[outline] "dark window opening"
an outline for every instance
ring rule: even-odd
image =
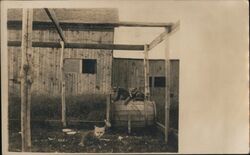
[[[152,87],[152,77],[150,75],[149,80],[149,87]]]
[[[97,61],[94,59],[83,59],[82,62],[82,73],[93,74],[95,74],[97,69]]]
[[[162,77],[154,77],[154,87],[165,87],[165,77],[164,76]]]

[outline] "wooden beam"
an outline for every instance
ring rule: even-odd
[[[113,26],[97,25],[93,25],[81,23],[64,22],[60,22],[60,26],[62,29],[63,30],[88,31],[99,31],[112,32],[114,31],[114,27]],[[53,22],[41,21],[33,21],[33,30],[55,30],[56,28]],[[7,26],[8,30],[21,30],[22,28],[22,21],[18,20],[11,20],[7,21]]]
[[[45,10],[48,16],[52,21],[54,24],[61,39],[65,44],[66,42],[66,40],[63,34],[63,32],[57,19],[55,13],[52,9],[45,8]]]
[[[149,61],[148,54],[149,50],[148,49],[148,45],[144,45],[144,62],[143,60],[144,64],[144,93],[146,98],[149,99],[150,95],[149,84]]]
[[[168,34],[168,31],[163,30],[165,31],[162,33],[152,41],[149,45],[149,50],[151,50],[152,49],[164,40]]]
[[[111,100],[111,96],[112,95],[108,94],[106,100],[106,121],[109,122],[110,122],[110,110]]]
[[[173,24],[174,23],[160,23],[144,22],[129,22],[123,21],[125,22],[110,23],[100,23],[103,24],[112,25],[116,27],[166,27],[170,28]]]
[[[131,110],[130,104],[127,105],[128,119],[128,133],[131,134],[131,112],[130,108]]]
[[[166,30],[154,39],[149,45],[149,50],[153,49],[153,48],[159,44],[164,40],[166,39],[178,30],[180,24],[179,20],[178,22],[174,24],[171,28]]]
[[[32,30],[33,10],[31,9],[23,9],[23,16],[22,21],[23,19],[22,31],[21,60],[21,69],[20,73],[21,85],[21,123],[22,151],[25,152],[30,152],[31,150],[31,137],[30,120],[30,116],[31,96],[32,76],[32,44],[31,46],[32,40]]]
[[[136,45],[118,44],[95,44],[77,43],[65,43],[65,48],[71,48],[88,49],[96,49],[113,50],[128,50],[139,51],[144,50],[144,45]],[[59,48],[61,47],[60,43],[54,42],[32,42],[32,47],[50,48]],[[21,42],[19,41],[8,41],[8,46],[14,46],[16,47],[21,46]]]
[[[103,27],[107,28],[122,27],[161,27],[165,28],[166,26],[169,30],[175,24],[173,23],[159,23],[141,22],[129,22],[123,21],[125,22],[110,22],[106,23],[104,22],[100,23],[96,22],[92,23],[82,23],[84,22],[79,23],[65,22],[60,22],[60,27],[63,28],[66,26],[71,27],[81,26],[84,27]],[[8,28],[17,28],[21,27],[20,23],[22,22],[18,20],[12,20],[7,22],[8,26]],[[43,21],[34,21],[35,25],[34,26],[39,28],[40,27],[46,26],[46,23],[51,29],[51,22]],[[48,10],[51,11],[51,9]],[[45,11],[47,12],[46,9]],[[50,18],[51,20],[51,17]]]
[[[66,110],[65,95],[65,87],[64,72],[63,66],[64,64],[64,42],[62,41],[60,42],[61,46],[61,53],[60,62],[61,78],[60,77],[61,85],[61,104],[62,102],[61,106],[62,108],[61,112],[62,116],[62,121],[63,127],[66,127],[67,123],[66,125]]]
[[[169,43],[169,39],[166,39],[165,41],[166,45],[164,46],[166,46],[165,53],[165,76],[166,80],[165,78],[166,83],[165,88],[165,140],[166,144],[168,141],[168,137],[169,123],[169,118],[170,114],[169,116],[170,108],[170,87],[171,81],[169,80],[171,80],[170,76],[171,78],[170,71],[170,58]],[[168,31],[167,29],[164,31]]]

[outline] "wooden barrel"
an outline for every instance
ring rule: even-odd
[[[148,125],[153,125],[155,121],[156,111],[154,102],[150,101],[131,101],[126,105],[125,106],[124,101],[117,101],[112,104],[112,119],[112,125],[116,127],[127,127],[129,119],[130,119],[132,129],[134,127],[144,127]]]

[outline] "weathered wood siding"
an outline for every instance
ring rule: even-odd
[[[112,86],[114,87],[133,88],[140,88],[143,92],[144,84],[144,77],[143,60],[141,59],[133,59],[115,58],[113,61],[112,82]],[[171,91],[170,89],[171,97],[171,108],[174,108],[178,106],[179,100],[179,60],[172,60],[170,61],[171,73]],[[165,105],[164,107],[165,101],[165,87],[156,87],[152,85],[150,88],[150,91],[151,99],[155,101],[156,102],[157,110],[157,118],[158,116],[160,122],[164,124],[164,111]],[[150,60],[149,63],[149,76],[152,77],[165,77],[165,64],[164,60]]]
[[[80,23],[93,22],[118,22],[118,10],[113,8],[97,8],[75,9],[58,9],[60,8],[54,10],[59,22],[70,22],[79,26],[67,26],[62,27],[67,42],[72,43],[113,43],[114,28],[110,27],[93,27],[81,25]],[[65,58],[80,59],[96,59],[97,63],[97,74],[84,74],[77,72],[65,73],[66,89],[66,95],[97,94],[104,94],[109,92],[111,86],[112,52],[111,50],[100,50],[78,49],[65,49]],[[60,96],[60,65],[59,67],[61,48],[33,48],[34,56],[34,60],[33,64],[34,68],[34,82],[32,86],[32,92],[37,95]],[[20,95],[20,84],[18,83],[21,61],[21,47],[8,47],[8,56],[9,92],[16,95]],[[48,26],[46,25],[41,25],[33,29],[32,41],[49,42],[59,42],[60,39],[55,27]],[[19,24],[8,27],[8,41],[21,41],[21,29]],[[34,21],[39,22],[51,22],[44,9],[33,9],[34,15]],[[8,9],[8,21],[22,21],[22,9]]]
[[[110,89],[111,84],[112,54],[112,50],[100,50],[78,49],[65,49],[65,58],[88,59],[97,59],[97,73],[95,74],[70,73],[65,73],[66,89],[66,95],[94,94],[101,94],[108,93]],[[51,95],[55,96],[60,94],[60,80],[59,82],[60,72],[59,64],[60,60],[60,48],[33,48],[34,54],[34,82],[32,86],[32,92],[38,94],[44,94]],[[68,42],[81,43],[113,43],[113,31],[77,31],[67,30],[63,32]],[[8,47],[9,61],[9,84],[11,92],[19,94],[20,88],[19,84],[15,82],[19,76],[21,59],[21,47]],[[34,30],[33,33],[33,41],[59,41],[59,36],[55,30]],[[21,40],[21,30],[8,30],[8,41],[14,41]]]
[[[57,18],[60,22],[77,22],[81,23],[86,22],[84,23],[93,22],[117,22],[119,17],[118,13],[118,9],[114,8],[82,8],[78,9],[74,8],[53,8]],[[33,9],[33,20],[36,21],[51,21],[48,17],[44,9]],[[8,14],[7,16],[8,20],[21,20],[22,18],[22,9],[8,9]]]

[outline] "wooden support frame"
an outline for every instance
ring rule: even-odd
[[[180,21],[176,22],[171,29],[165,27],[165,31],[162,33],[152,41],[149,45],[148,50],[150,50],[152,49],[163,41],[165,41],[166,42],[165,47],[165,79],[166,83],[165,92],[165,126],[159,123],[157,124],[156,122],[157,127],[162,131],[164,132],[165,137],[165,141],[167,144],[168,140],[169,125],[170,107],[170,83],[171,85],[170,76],[170,61],[169,54],[170,56],[169,45],[169,39],[167,39],[179,29]]]
[[[128,133],[131,134],[131,111],[130,110],[131,108],[129,103],[127,106],[128,120]]]
[[[87,30],[102,31],[109,32],[113,32],[114,27],[113,26],[105,25],[98,25],[100,24],[95,25],[82,23],[66,22],[60,22],[60,26],[62,29],[63,30],[71,30],[76,31]],[[55,30],[56,28],[53,22],[43,21],[33,21],[33,30]],[[22,28],[22,21],[20,20],[8,20],[7,22],[7,26],[8,30],[21,30]]]
[[[165,27],[169,28],[174,25],[172,24],[174,23],[160,23],[144,22],[133,22],[125,21],[123,22],[107,23],[90,23],[93,24],[101,24],[108,25],[116,27]]]
[[[62,121],[63,127],[66,127],[67,124],[66,119],[67,121],[66,116],[66,110],[65,95],[65,87],[64,72],[63,66],[64,62],[64,42],[62,41],[60,42],[61,46],[61,51],[60,64],[61,76],[61,80],[60,78],[61,82],[61,107]]]
[[[110,122],[110,115],[111,101],[111,94],[108,94],[106,98],[106,121],[109,122]]]
[[[149,62],[148,53],[149,55],[148,45],[146,45],[148,44],[144,45],[144,62],[143,60],[144,64],[144,93],[147,99],[149,99],[150,95],[149,82]]]
[[[167,144],[168,140],[168,136],[169,124],[169,120],[170,104],[170,86],[171,82],[170,79],[171,81],[170,75],[171,77],[170,72],[170,58],[169,43],[169,39],[166,39],[165,42],[165,79],[166,83],[165,88],[165,131],[164,129],[165,141]],[[167,29],[164,31],[168,31]]]
[[[135,22],[126,21],[122,22],[113,22],[101,23],[95,22],[91,23],[89,22],[85,23],[83,22],[79,23],[65,22],[60,22],[60,26],[63,28],[67,27],[68,28],[86,27],[93,28],[105,28],[124,27],[166,27],[170,29],[175,24],[173,23],[159,23],[141,22]],[[42,27],[48,28],[52,28],[51,22],[39,21],[35,21],[33,22],[35,30],[36,29],[39,28],[45,29]],[[21,21],[17,20],[9,20],[7,24],[8,24],[8,28],[15,29],[20,29],[21,27]],[[53,10],[45,8],[46,14],[47,12],[49,13],[49,17],[50,19],[55,17],[55,14]]]
[[[105,29],[105,30],[109,29],[109,30],[114,28],[115,27],[166,27],[170,29],[175,24],[173,23],[156,23],[138,22],[125,22],[127,21],[123,22],[97,23],[98,22],[92,23],[88,22],[84,23],[63,22],[60,22],[60,27],[63,29],[79,29],[77,30],[86,29]],[[34,30],[51,29],[55,28],[53,23],[45,21],[33,21],[33,26]],[[17,29],[15,30],[21,29],[22,21],[18,20],[9,20],[8,22],[7,20],[8,29]],[[51,11],[51,9],[48,10]]]
[[[166,85],[165,92],[165,126],[157,124],[160,128],[164,130],[165,138],[165,142],[168,143],[169,116],[170,106],[170,72],[169,49],[169,44],[168,37],[176,31],[180,24],[178,21],[176,24],[168,23],[146,23],[130,22],[108,23],[85,23],[91,25],[91,24],[111,26],[116,27],[120,26],[133,27],[165,27],[165,31],[156,38],[148,45],[125,45],[103,44],[87,44],[71,43],[67,43],[55,14],[53,10],[45,8],[47,14],[54,24],[61,39],[60,46],[62,48],[61,53],[60,65],[61,71],[61,82],[62,86],[61,90],[62,100],[62,121],[64,128],[66,125],[66,116],[65,93],[65,85],[63,67],[64,48],[79,48],[98,49],[121,50],[144,50],[144,64],[145,86],[145,94],[147,98],[150,96],[149,87],[149,72],[148,51],[152,49],[160,43],[165,40],[166,41],[165,62]],[[31,90],[32,79],[31,76],[31,67],[32,51],[32,47],[49,47],[54,48],[58,47],[58,43],[51,43],[32,42],[31,37],[32,37],[33,13],[33,9],[23,9],[22,32],[23,30],[22,38],[22,42],[14,41],[9,41],[8,46],[22,46],[22,58],[21,81],[21,116],[22,138],[22,151],[31,151],[31,142],[30,119]],[[128,124],[129,133],[131,129],[130,114],[128,114],[129,119]]]
[[[164,32],[162,33],[153,40],[149,45],[149,50],[153,49],[153,48],[169,37],[171,35],[177,31],[179,27],[180,23],[179,21],[173,25],[173,28],[172,26],[169,30],[169,28],[165,28]]]
[[[31,137],[30,118],[31,96],[31,88],[33,79],[32,78],[32,60],[33,58],[32,53],[32,48],[31,44],[32,38],[32,30],[33,10],[31,9],[23,9],[23,22],[22,31],[21,60],[21,70],[20,74],[21,82],[21,128],[22,148],[22,152],[30,152],[31,150]]]
[[[61,39],[65,44],[66,42],[66,40],[63,34],[63,32],[56,17],[55,12],[51,9],[46,8],[43,10],[45,10],[48,16],[52,21],[56,27],[56,29]]]
[[[143,51],[144,49],[144,45],[136,45],[118,44],[94,44],[76,43],[65,43],[65,48],[69,48],[84,49],[96,49],[113,50],[130,50]],[[56,42],[32,42],[32,47],[49,48],[61,48],[61,47],[60,43]],[[21,46],[21,42],[19,41],[8,41],[8,46],[12,46],[17,47]]]

